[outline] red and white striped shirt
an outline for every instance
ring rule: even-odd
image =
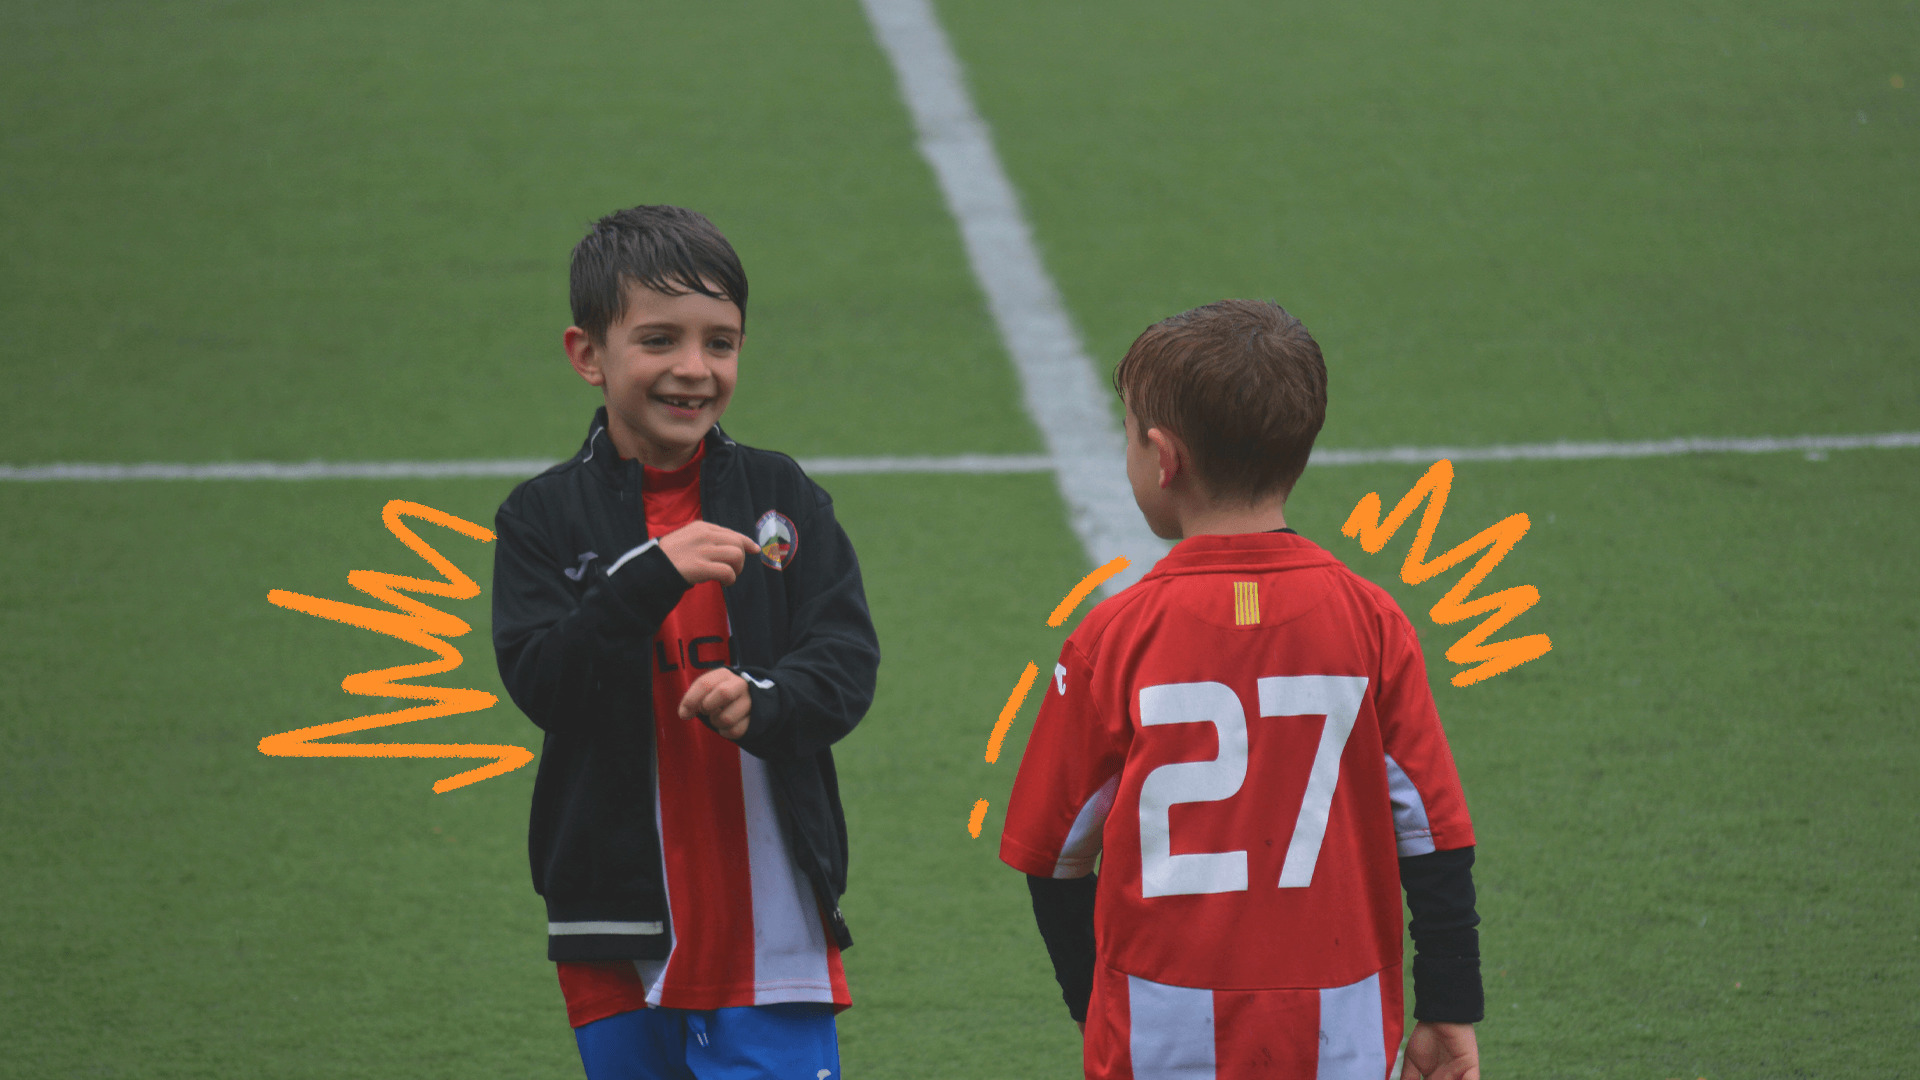
[[[1292,1049],[1353,1062],[1318,1075],[1380,1077],[1400,1032],[1401,905],[1398,857],[1473,845],[1471,822],[1411,625],[1388,595],[1297,534],[1189,537],[1134,586],[1091,611],[1062,649],[1016,778],[1001,843],[1002,860],[1032,876],[1081,877],[1101,861],[1096,907],[1098,969],[1088,1025],[1088,1075],[1126,1076],[1129,1056],[1195,1063],[1194,1076],[1254,1075],[1223,1061],[1291,1060]],[[1251,1017],[1299,1013],[1297,1023]]]
[[[652,676],[656,774],[654,788],[674,944],[666,961],[560,963],[559,974],[573,1027],[646,1006],[701,1010],[792,1002],[819,1002],[845,1009],[851,1002],[838,947],[828,932],[814,895],[786,849],[777,819],[766,765],[696,719],[680,719],[677,707],[687,688],[704,671],[729,665],[731,634],[721,584],[709,581],[690,588],[655,633]],[[700,518],[699,482],[704,445],[690,462],[676,471],[644,469],[643,498],[650,536],[660,537]]]

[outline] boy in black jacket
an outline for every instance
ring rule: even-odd
[[[736,444],[716,426],[734,393],[748,287],[735,251],[706,217],[676,207],[640,206],[604,217],[573,251],[570,326],[563,339],[572,366],[606,398],[578,454],[515,489],[498,511],[492,634],[503,681],[518,706],[545,731],[528,835],[534,886],[547,902],[549,942],[588,1077],[839,1076],[833,1014],[850,1003],[839,952],[852,943],[837,903],[846,886],[847,841],[830,746],[858,723],[871,701],[879,655],[855,555],[825,495],[789,457]]]

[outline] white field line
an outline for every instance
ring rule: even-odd
[[[1074,529],[1094,566],[1125,555],[1133,565],[1104,584],[1108,592],[1119,591],[1149,569],[1169,548],[1152,534],[1137,511],[1124,473],[1122,436],[1091,362],[1035,246],[1029,224],[966,87],[963,72],[929,0],[861,0],[878,41],[894,69],[917,132],[920,151],[931,167],[960,233],[970,263],[1020,379],[1026,409],[1043,438]]]
[[[1565,442],[1464,447],[1407,447],[1315,450],[1310,468],[1385,464],[1426,465],[1443,458],[1459,462],[1485,462],[1626,459],[1720,453],[1750,454],[1800,452],[1816,457],[1830,451],[1920,448],[1920,431],[1860,435],[1728,438],[1683,438],[1629,442]],[[482,459],[478,460],[365,462],[59,463],[36,465],[0,465],[0,482],[123,481],[169,480],[173,481],[383,479],[527,478],[553,465],[545,459]],[[1054,459],[1044,455],[971,454],[942,457],[828,457],[801,459],[801,466],[813,475],[911,474],[1015,474],[1056,472]]]
[[[1310,465],[1333,466],[1396,463],[1425,465],[1443,459],[1480,462],[1662,457],[1712,453],[1741,453],[1752,454],[1799,451],[1812,455],[1838,450],[1920,448],[1920,431],[1861,435],[1728,438],[1690,438],[1621,442],[1560,442],[1469,447],[1401,447],[1351,450],[1315,449],[1310,460]]]
[[[166,463],[56,463],[24,466],[0,465],[0,481],[52,482],[57,481],[200,481],[245,480],[290,481],[344,479],[437,479],[483,477],[528,478],[548,469],[554,462],[529,459],[499,459],[489,460],[354,462],[262,462]]]
[[[63,481],[230,480],[296,481],[346,479],[390,479],[531,478],[555,464],[545,459],[481,459],[452,461],[139,463],[54,463],[38,465],[0,465],[0,481],[48,482]],[[944,473],[977,474],[1051,472],[1052,460],[1042,455],[994,455],[974,454],[945,457],[835,457],[807,459],[800,464],[811,474]]]

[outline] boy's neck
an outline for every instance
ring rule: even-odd
[[[1174,512],[1181,539],[1202,535],[1233,535],[1269,532],[1288,527],[1284,515],[1284,501],[1263,504],[1245,505],[1206,503],[1175,507]]]

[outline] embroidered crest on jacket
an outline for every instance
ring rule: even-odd
[[[793,559],[797,553],[798,539],[797,530],[790,519],[778,512],[769,510],[760,517],[756,526],[756,540],[760,547],[760,558],[768,566],[776,570],[783,570]]]

